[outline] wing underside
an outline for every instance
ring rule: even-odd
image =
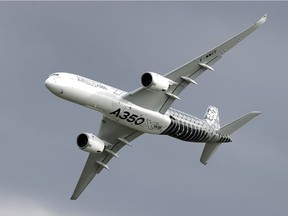
[[[103,169],[109,169],[107,165],[110,160],[114,157],[118,158],[117,152],[124,146],[128,144],[143,133],[137,131],[121,125],[105,117],[103,117],[98,137],[103,140],[107,143],[107,145],[102,153],[98,154],[90,153],[87,160],[81,175],[79,179],[75,189],[71,197],[71,200],[76,200],[81,194],[92,180],[96,174],[100,173]]]
[[[160,91],[152,91],[144,87],[140,88],[126,96],[125,99],[133,103],[150,110],[157,111],[163,114],[167,111],[175,100],[179,98],[178,96],[185,88],[190,82],[196,84],[195,79],[202,74],[205,70],[213,70],[212,65],[216,62],[228,51],[245,38],[264,23],[267,19],[267,15],[265,15],[253,25],[242,32],[223,43],[191,61],[179,67],[165,75],[165,77],[178,84],[174,85],[171,85],[166,92]]]

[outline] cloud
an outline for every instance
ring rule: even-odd
[[[1,193],[0,198],[0,215],[11,216],[55,216],[59,215],[66,216],[75,216],[79,214],[64,213],[59,209],[53,209],[49,204],[37,199],[38,198],[32,198],[22,197],[18,195],[5,194]]]
[[[11,216],[22,216],[26,215],[33,216],[55,216],[60,214],[46,205],[36,200],[34,200],[27,198],[17,196],[5,195],[1,194],[0,199],[0,215]]]
[[[34,196],[24,197],[24,195],[15,194],[1,191],[0,194],[0,215],[7,216],[60,216],[58,215],[65,216],[79,216],[84,214],[89,215],[106,216],[111,214],[104,213],[99,209],[94,209],[91,213],[91,211],[76,210],[74,207],[78,207],[78,203],[73,201],[67,200],[67,202],[62,205],[57,205],[53,202],[46,201],[41,198]],[[67,203],[73,204],[71,208],[67,208]]]

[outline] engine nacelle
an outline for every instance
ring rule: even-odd
[[[77,138],[77,144],[80,149],[87,152],[92,153],[99,153],[103,152],[105,145],[104,141],[99,138],[91,133],[81,133]]]
[[[143,74],[141,78],[142,85],[145,87],[155,91],[167,91],[170,85],[176,84],[175,82],[171,80],[156,73],[152,72],[147,72]]]

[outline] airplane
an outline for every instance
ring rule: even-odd
[[[70,200],[76,200],[81,194],[94,177],[104,169],[109,170],[108,163],[112,158],[119,158],[118,151],[125,146],[130,146],[132,141],[144,133],[166,135],[173,137],[180,140],[190,142],[205,143],[204,147],[200,160],[202,164],[206,165],[208,161],[222,143],[228,143],[232,141],[230,135],[255,117],[261,113],[257,111],[251,112],[223,127],[220,126],[219,115],[218,109],[213,106],[209,106],[205,114],[203,120],[175,109],[170,108],[174,101],[180,99],[179,94],[190,84],[197,85],[195,79],[207,70],[214,71],[212,65],[216,62],[229,50],[262,25],[268,19],[266,14],[261,19],[245,30],[225,42],[203,54],[191,61],[173,70],[165,75],[161,75],[154,72],[147,72],[142,75],[141,82],[143,86],[131,92],[126,92],[79,75],[63,72],[57,72],[50,75],[45,82],[46,87],[54,94],[59,97],[66,100],[103,113],[102,119],[99,131],[97,136],[91,133],[83,132],[76,139],[78,147],[82,150],[89,153],[86,163]]]

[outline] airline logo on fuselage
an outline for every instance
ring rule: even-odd
[[[97,87],[105,90],[108,90],[108,88],[104,85],[95,81],[84,77],[78,76],[77,79],[78,81],[86,84],[93,87]]]

